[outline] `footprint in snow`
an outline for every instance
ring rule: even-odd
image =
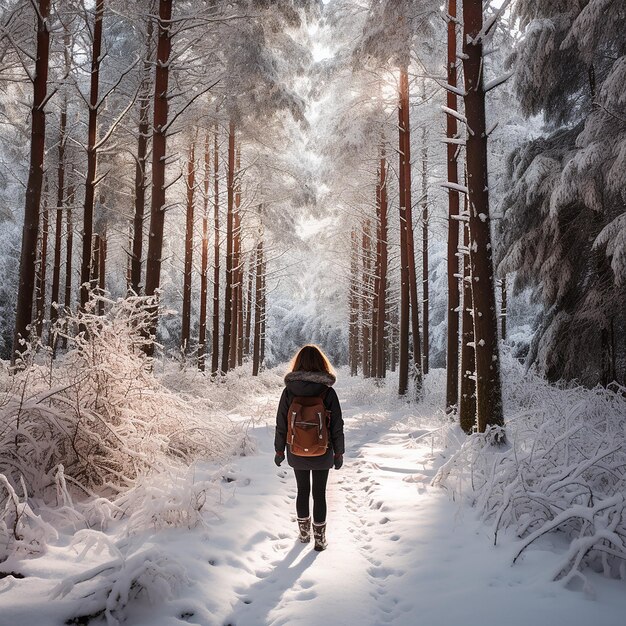
[[[383,579],[387,578],[392,575],[397,575],[397,571],[392,568],[383,567],[379,566],[373,566],[367,569],[368,573],[371,577],[379,579]]]
[[[294,600],[299,601],[304,601],[311,600],[317,597],[317,593],[315,591],[311,590],[306,590],[298,593],[294,596]]]

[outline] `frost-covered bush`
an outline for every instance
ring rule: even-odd
[[[0,498],[2,498],[2,506],[0,513],[0,562],[5,559],[5,554],[13,552],[35,554],[43,552],[48,542],[57,538],[57,533],[53,526],[46,522],[34,512],[29,504],[25,486],[22,481],[21,488],[24,495],[21,499],[15,490],[4,475],[0,474]]]
[[[152,604],[169,600],[174,597],[182,586],[189,584],[185,569],[178,562],[152,547],[128,557],[120,556],[80,574],[66,578],[52,590],[52,598],[65,597],[73,591],[81,595],[81,615],[68,623],[86,623],[93,618],[104,617],[108,626],[117,626],[123,623],[127,623],[128,611],[137,602],[146,601]]]
[[[242,447],[242,429],[223,416],[204,417],[199,408],[163,386],[152,372],[152,362],[142,351],[148,303],[143,297],[108,303],[106,315],[102,316],[86,313],[67,319],[67,328],[75,327],[78,333],[67,333],[68,351],[55,361],[47,354],[27,352],[22,368],[12,373],[4,367],[0,371],[0,495],[0,543],[7,533],[17,542],[23,534],[20,524],[33,524],[26,501],[68,510],[78,511],[73,499],[90,497],[91,511],[81,511],[80,515],[104,523],[109,516],[119,514],[120,506],[111,501],[137,484],[137,479],[153,472],[169,472],[178,465],[186,465],[198,458],[223,459]],[[18,524],[14,524],[15,510],[21,511]],[[97,503],[103,495],[107,499]]]
[[[499,529],[512,528],[521,540],[516,558],[538,539],[549,533],[557,533],[568,541],[569,547],[552,576],[566,585],[576,577],[587,583],[582,571],[588,567],[612,577],[626,577],[626,389],[609,390],[599,387],[592,390],[578,386],[559,387],[550,385],[532,372],[525,373],[520,365],[509,359],[507,363],[506,405],[507,409],[506,432],[510,443],[503,449],[491,445],[492,433],[471,436],[440,470],[434,481],[450,490],[454,495],[468,498],[479,510],[483,518],[493,523],[497,542]]]

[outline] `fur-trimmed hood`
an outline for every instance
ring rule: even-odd
[[[325,385],[331,387],[336,381],[336,377],[332,374],[321,372],[296,371],[294,372],[289,372],[284,379],[285,384],[299,381],[304,382],[310,382]]]

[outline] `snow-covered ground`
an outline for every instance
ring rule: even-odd
[[[507,535],[493,547],[493,531],[478,520],[474,510],[451,500],[447,492],[429,483],[454,446],[456,433],[437,412],[441,399],[435,394],[416,408],[396,400],[392,383],[385,389],[376,389],[371,382],[341,376],[336,388],[344,409],[347,449],[345,467],[331,471],[328,494],[328,549],[320,554],[296,541],[295,484],[289,467],[273,465],[273,422],[279,387],[246,398],[229,414],[233,420],[249,421],[249,432],[257,441],[257,455],[236,458],[224,467],[199,462],[185,475],[166,477],[147,487],[156,499],[188,502],[190,524],[201,504],[203,524],[192,528],[162,528],[155,518],[155,529],[132,532],[130,519],[112,524],[106,533],[61,527],[58,539],[42,557],[3,563],[1,569],[19,572],[25,578],[0,578],[0,626],[106,623],[105,617],[65,620],[94,613],[107,604],[110,625],[116,621],[136,626],[169,626],[187,624],[210,626],[303,626],[454,625],[515,625],[622,626],[626,623],[626,594],[623,582],[588,573],[596,594],[568,590],[549,580],[560,547],[546,540],[525,552],[522,561],[511,565],[517,542]]]

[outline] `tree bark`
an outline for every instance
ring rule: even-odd
[[[446,412],[453,412],[458,403],[459,391],[459,308],[460,299],[458,243],[459,245],[459,192],[453,189],[448,189],[448,231],[447,254],[447,338],[446,367]],[[456,89],[457,83],[457,0],[448,0],[447,51],[447,79],[450,86]],[[453,142],[459,138],[457,120],[451,113],[446,115],[447,158],[447,178],[449,183],[458,184],[458,156],[459,146]],[[446,97],[446,104],[449,109],[457,111],[457,95],[448,89]]]
[[[363,376],[367,378],[371,376],[371,349],[370,340],[371,304],[372,300],[371,295],[371,223],[368,218],[363,222],[362,229],[362,291],[361,308],[362,312],[361,317],[362,347]]]
[[[422,275],[423,297],[422,301],[423,311],[423,374],[428,374],[429,368],[429,252],[428,248],[429,244],[428,190],[427,186],[428,180],[428,162],[427,131],[423,127],[422,134],[422,264],[423,270]]]
[[[72,284],[73,262],[73,211],[75,199],[75,189],[73,184],[69,183],[67,187],[66,229],[66,246],[65,269],[64,304],[65,311],[68,312],[72,309]],[[67,339],[63,337],[61,343],[63,348],[67,348]]]
[[[384,144],[381,148],[380,171],[380,223],[379,227],[380,249],[380,272],[377,308],[378,312],[377,329],[377,377],[382,378],[386,378],[385,349],[385,331],[387,298],[388,242],[387,244],[388,230],[388,205],[387,182],[387,169]]]
[[[481,33],[483,25],[482,0],[466,0],[463,4],[464,41],[463,50],[463,62],[465,81],[465,111],[468,128],[466,145],[469,198],[470,256],[474,313],[474,325],[476,364],[477,416],[479,432],[484,432],[489,425],[503,426],[503,421],[497,320],[494,283],[489,208],[487,141],[485,114],[485,93],[483,83],[483,43]]]
[[[242,287],[241,278],[241,215],[240,211],[241,199],[241,190],[239,177],[240,167],[240,147],[237,147],[235,161],[235,191],[233,221],[233,232],[232,236],[233,240],[232,251],[232,293],[231,297],[232,303],[232,315],[230,338],[230,351],[229,368],[233,369],[239,364],[239,343],[241,316],[241,291]]]
[[[248,357],[250,353],[251,335],[252,300],[253,296],[254,274],[253,269],[254,263],[254,259],[252,255],[254,251],[250,252],[250,259],[248,265],[248,270],[246,306],[245,326],[244,347],[244,354]]]
[[[135,192],[131,263],[131,288],[135,294],[140,294],[142,290],[142,283],[143,227],[144,222],[147,180],[146,175],[149,136],[150,90],[150,79],[152,54],[153,20],[148,18],[146,37],[146,56],[144,60],[142,81],[140,86],[139,105],[139,116],[134,188]]]
[[[186,354],[189,348],[190,334],[191,306],[192,278],[194,234],[194,214],[195,192],[195,138],[193,138],[189,150],[186,181],[187,192],[186,197],[186,223],[185,246],[183,292],[182,315],[181,342],[181,350]]]
[[[234,214],[234,180],[235,158],[235,128],[234,123],[231,119],[229,126],[228,147],[227,197],[227,221],[226,244],[226,260],[224,312],[222,361],[221,365],[222,373],[228,372],[230,360],[231,340],[233,284],[233,236]]]
[[[395,302],[391,309],[389,331],[389,348],[390,370],[394,373],[399,367],[400,360],[399,347],[399,338],[400,334],[399,329],[400,325],[399,320],[399,306]]]
[[[476,406],[475,371],[474,338],[472,292],[471,270],[469,256],[469,227],[466,223],[464,228],[463,275],[462,331],[461,358],[461,378],[459,406],[459,418],[461,428],[468,434],[472,433],[476,423]]]
[[[240,368],[243,364],[244,323],[243,299],[244,277],[244,267],[242,241],[241,181],[241,144],[237,152],[237,175],[238,179],[237,183],[236,206],[236,238],[237,250],[236,254],[237,272],[237,331],[236,336],[237,364]]]
[[[358,297],[357,293],[358,287],[357,279],[358,265],[358,248],[357,233],[354,228],[351,233],[351,267],[349,293],[349,307],[350,311],[349,324],[349,355],[351,376],[356,376],[358,372]]]
[[[55,228],[55,239],[53,269],[53,276],[51,292],[50,321],[49,343],[51,346],[54,336],[52,330],[54,324],[58,318],[58,308],[60,304],[61,249],[62,243],[63,214],[65,207],[65,184],[66,162],[67,124],[68,99],[65,92],[60,114],[60,124],[58,150],[57,156],[58,160],[57,167],[57,194]],[[69,74],[71,61],[70,48],[70,32],[65,28],[64,35],[64,49],[65,73]]]
[[[90,265],[92,256],[93,222],[97,165],[97,123],[99,104],[99,77],[101,61],[103,22],[104,0],[96,0],[92,48],[89,110],[88,121],[87,160],[87,167],[83,219],[80,301],[81,308],[84,310],[87,303],[92,285],[90,281],[91,271]]]
[[[219,306],[220,284],[220,229],[219,220],[219,165],[218,126],[216,122],[214,133],[214,149],[213,153],[214,173],[214,261],[213,296],[212,329],[212,358],[211,371],[214,376],[218,374],[219,366]]]
[[[209,219],[208,213],[209,195],[211,176],[210,147],[209,133],[207,132],[205,140],[204,161],[204,184],[202,234],[201,273],[200,307],[198,361],[198,366],[201,371],[205,371],[206,339],[207,313],[208,281],[208,241]]]
[[[375,229],[376,235],[373,286],[372,300],[371,333],[371,363],[370,372],[372,377],[378,378],[378,352],[379,348],[378,343],[378,332],[379,312],[378,308],[380,287],[380,278],[381,270],[380,266],[381,256],[381,243],[380,224],[381,220],[380,211],[380,174],[377,168],[376,196],[376,200],[375,204],[376,208],[376,227]]]
[[[500,280],[501,292],[501,309],[500,313],[501,321],[501,338],[503,341],[506,340],[507,334],[507,317],[508,313],[507,292],[507,288],[506,275]]]
[[[400,312],[398,340],[399,362],[399,385],[398,389],[399,395],[405,395],[408,390],[409,350],[409,325],[410,303],[407,219],[406,186],[405,180],[406,172],[404,165],[406,150],[406,134],[404,130],[404,122],[402,108],[403,103],[401,90],[398,109],[399,147],[398,151],[399,157],[398,171],[399,183],[399,210],[400,232],[400,301],[399,306]],[[402,74],[399,82],[402,90]]]
[[[238,241],[239,250],[238,255],[238,262],[239,266],[238,275],[238,301],[237,305],[238,309],[237,332],[237,364],[240,368],[243,364],[244,331],[244,305],[243,296],[244,274],[243,256],[241,250],[241,236],[239,236]],[[240,222],[240,217],[238,221]]]
[[[266,332],[266,307],[267,303],[266,294],[267,261],[263,249],[262,253],[261,278],[261,321],[260,344],[259,369],[262,369],[265,358]]]
[[[145,292],[147,296],[155,296],[159,288],[162,257],[166,190],[165,184],[166,130],[168,118],[168,98],[169,64],[171,49],[171,30],[172,0],[159,0],[158,37],[153,114],[153,142],[151,194],[151,213],[146,271],[146,285]],[[152,336],[156,335],[157,317],[157,306],[155,303],[152,316],[150,332]],[[149,343],[146,351],[149,356],[154,353],[154,343]]]
[[[31,124],[31,143],[28,179],[26,188],[24,216],[20,262],[16,315],[11,362],[15,363],[16,352],[23,353],[26,347],[21,344],[20,339],[28,339],[28,327],[32,320],[32,311],[35,282],[37,242],[39,226],[39,217],[43,180],[43,174],[45,139],[45,112],[44,107],[46,102],[50,37],[48,20],[49,16],[50,0],[39,0],[37,22],[37,45],[33,91],[33,98]]]
[[[90,283],[96,285],[98,281],[99,273],[100,247],[100,236],[97,232],[93,236],[92,246],[90,246],[92,251],[92,258],[90,261],[90,270],[91,272],[89,278]],[[95,290],[97,295],[97,288],[96,290]]]
[[[252,375],[257,376],[260,370],[261,357],[262,325],[263,304],[262,299],[263,283],[262,279],[263,265],[263,241],[261,237],[256,248],[256,261],[255,300],[255,313],[254,334],[253,357],[253,364]]]
[[[408,70],[405,65],[400,71],[400,110],[401,118],[400,131],[404,136],[402,157],[404,191],[406,234],[407,260],[410,306],[412,343],[413,347],[413,358],[412,377],[414,384],[414,391],[417,397],[421,394],[422,382],[422,368],[421,345],[419,323],[419,308],[415,260],[415,253],[412,212],[410,127]]]
[[[36,334],[40,339],[42,336],[43,326],[45,314],[45,306],[47,263],[48,237],[49,233],[48,189],[47,183],[44,192],[42,216],[42,223],[40,243],[36,296]]]
[[[106,289],[106,271],[107,249],[107,236],[105,230],[100,237],[99,244],[98,267],[98,285],[101,298],[98,303],[98,313],[100,316],[104,315],[104,305],[105,305],[103,297]]]

